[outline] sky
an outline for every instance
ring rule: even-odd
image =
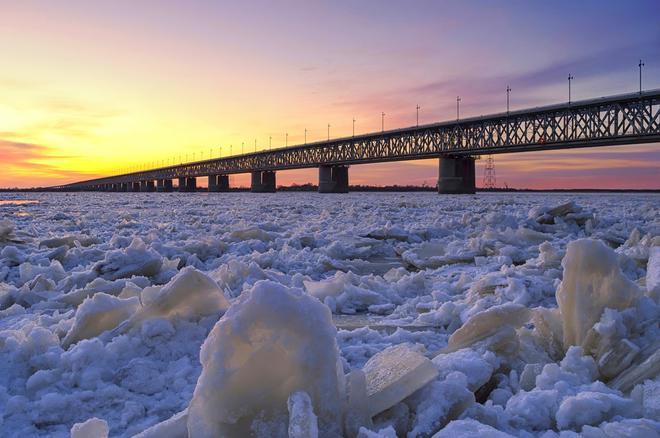
[[[47,186],[118,173],[137,168],[253,150],[284,145],[287,132],[289,145],[303,143],[306,128],[308,141],[325,139],[329,123],[331,137],[351,135],[353,117],[357,133],[381,130],[381,112],[385,112],[385,129],[414,125],[418,104],[421,124],[454,119],[457,94],[461,96],[461,116],[475,116],[505,110],[507,84],[511,87],[511,110],[567,101],[567,74],[573,74],[572,100],[637,91],[640,58],[644,60],[643,88],[660,88],[660,3],[656,1],[427,1],[343,0],[162,1],[0,1],[0,164],[0,187]],[[497,185],[524,188],[660,188],[660,143],[589,149],[496,155]],[[437,159],[350,167],[350,184],[436,184]],[[317,182],[316,169],[278,172],[278,184]],[[248,185],[248,175],[232,176],[232,185]],[[485,160],[477,161],[477,182],[479,186]]]

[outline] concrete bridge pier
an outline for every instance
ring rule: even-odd
[[[439,194],[474,194],[476,191],[475,178],[475,160],[473,157],[451,156],[444,156],[439,159],[439,174],[437,188]]]
[[[158,179],[157,181],[156,188],[157,192],[172,192],[173,188],[173,184],[171,179]]]
[[[140,190],[140,183],[138,182],[134,182],[132,183],[131,184],[131,190],[129,191],[135,192],[139,192]]]
[[[120,183],[119,186],[119,191],[122,192],[127,192],[129,189],[129,184],[127,183]]]
[[[342,165],[337,166],[319,166],[319,182],[318,189],[319,193],[348,193],[348,166]]]
[[[196,190],[196,178],[194,177],[188,177],[187,179],[186,177],[186,182],[185,187],[186,185],[186,191],[191,192],[195,192]]]
[[[214,174],[212,175],[208,175],[208,183],[207,187],[209,192],[217,192],[219,191],[217,185],[218,177],[219,176]]]
[[[224,192],[229,190],[229,179],[228,175],[219,175],[208,175],[208,192]]]
[[[256,193],[274,193],[276,190],[276,177],[274,171],[253,171],[251,174],[251,192]]]
[[[225,191],[229,191],[230,187],[229,180],[229,175],[218,175],[217,178],[217,183],[218,191],[225,192]]]
[[[155,185],[153,180],[147,180],[145,181],[141,181],[140,186],[140,191],[143,192],[151,192],[155,191]]]

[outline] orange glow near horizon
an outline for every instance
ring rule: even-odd
[[[357,118],[356,133],[380,131],[380,111],[386,112],[385,129],[414,125],[416,104],[421,105],[420,124],[453,119],[457,88],[464,92],[462,117],[501,111],[501,92],[494,96],[489,86],[515,74],[499,65],[487,38],[472,29],[461,30],[452,20],[435,17],[443,23],[433,35],[415,33],[395,38],[392,26],[411,27],[396,20],[373,21],[368,7],[349,3],[333,5],[304,4],[278,12],[267,2],[260,6],[218,2],[191,4],[180,2],[116,2],[100,5],[76,0],[67,5],[28,1],[3,6],[0,21],[0,49],[6,62],[0,74],[0,158],[3,165],[0,187],[29,187],[54,185],[183,161],[204,159],[244,151],[260,150],[283,145],[286,132],[290,145],[303,143],[306,128],[308,142],[325,139],[329,122],[331,137],[351,135],[353,117]],[[621,188],[660,188],[658,144],[609,148],[496,156],[497,179],[513,187],[544,188],[602,187]],[[350,184],[436,184],[437,160],[351,167]],[[514,81],[514,109],[552,103],[563,98],[564,84],[560,80],[548,82],[544,72]],[[618,69],[609,76],[595,75],[575,91],[577,99],[628,91]],[[563,57],[560,46],[543,54],[531,53],[508,60],[529,71],[548,63],[547,56]],[[278,172],[278,185],[316,183],[316,169]],[[321,13],[327,17],[329,28],[358,29],[340,35],[326,28],[310,29],[307,24]],[[497,35],[497,26],[510,27],[504,16],[490,15],[486,29]],[[405,10],[412,22],[427,23],[435,14]],[[658,86],[658,69],[649,61],[649,87]],[[484,68],[475,59],[485,64],[493,77],[469,76]],[[462,41],[463,49],[450,43],[438,48],[433,40]],[[247,175],[232,176],[233,184],[248,185]],[[289,32],[282,32],[282,16],[290,17]],[[479,186],[482,166],[477,162]],[[445,63],[448,57],[462,62]],[[387,13],[396,18],[395,8]]]

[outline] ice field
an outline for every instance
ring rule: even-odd
[[[441,196],[431,193],[352,193],[345,195],[282,192],[274,194],[228,193],[42,193],[0,193],[0,436],[149,437],[475,437],[660,437],[660,198],[657,194],[492,194]]]

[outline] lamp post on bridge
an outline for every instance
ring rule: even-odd
[[[460,116],[460,103],[461,99],[460,96],[457,96],[456,99],[456,110],[457,118],[456,116],[457,121],[459,120]]]
[[[385,114],[383,111],[381,114],[381,129],[383,133],[384,131],[384,120]]]
[[[355,137],[355,124],[356,120],[355,117],[353,117],[352,122],[352,136]]]
[[[570,74],[568,76],[568,102],[570,105],[571,101],[571,82],[574,78],[575,77]]]
[[[285,133],[285,147],[288,147],[288,133]]]
[[[269,150],[271,149],[272,145],[272,136],[269,136]]]
[[[639,61],[638,68],[639,66],[639,90],[640,96],[642,93],[642,67],[646,66],[645,65],[642,60],[641,58]]]
[[[419,113],[420,107],[418,103],[416,106],[416,127],[420,126],[419,125]]]
[[[507,97],[507,115],[509,114],[510,102],[510,93],[512,90],[508,84],[506,89]]]
[[[328,122],[327,129],[327,139],[329,142],[330,138],[330,126],[331,126]]]
[[[307,128],[305,128],[304,131],[304,144],[308,143],[307,142]]]

